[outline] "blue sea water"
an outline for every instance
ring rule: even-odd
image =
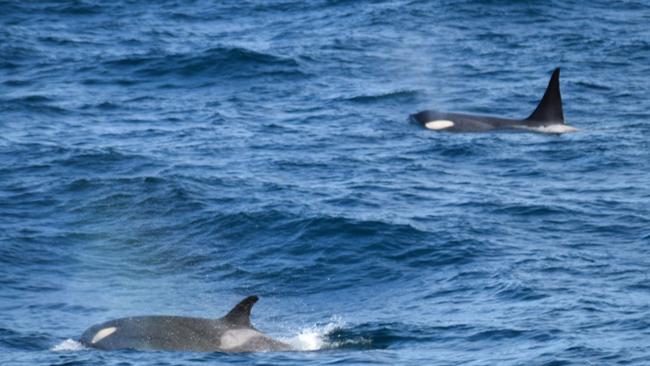
[[[47,2],[0,1],[0,365],[198,365],[211,364],[307,365],[358,364],[446,365],[649,365],[650,357],[650,5],[644,1],[554,1],[474,0],[448,1],[172,1],[156,2],[86,0]],[[219,317],[250,293],[262,298],[253,310],[253,323],[261,330],[295,345],[301,352],[233,354],[87,350],[75,341],[91,324],[129,315],[160,314]],[[554,67],[562,67],[561,85],[567,122],[581,131],[561,136],[529,133],[448,134],[431,132],[407,121],[409,114],[428,108],[525,118],[535,107]]]

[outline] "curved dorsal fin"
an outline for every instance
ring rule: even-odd
[[[251,310],[254,304],[259,300],[258,296],[249,296],[237,304],[227,315],[222,318],[223,320],[236,325],[241,326],[252,327],[250,320],[250,316]]]
[[[560,68],[556,68],[553,73],[550,80],[544,95],[534,112],[525,121],[534,122],[545,122],[564,123],[564,118],[560,91],[559,80]]]

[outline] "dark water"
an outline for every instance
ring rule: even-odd
[[[0,2],[0,365],[397,364],[432,365],[648,365],[650,357],[650,4],[640,1],[253,1],[167,1],[150,6],[138,1]],[[261,295],[252,315],[257,327],[308,352],[213,354],[90,351],[74,342],[88,326],[111,318],[139,314],[171,314],[218,317],[249,293]],[[407,115],[428,108],[523,117],[533,110],[554,67],[561,66],[566,121],[582,131],[561,136],[526,133],[448,134],[430,132],[408,122]]]

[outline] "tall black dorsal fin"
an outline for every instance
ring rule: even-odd
[[[255,303],[259,300],[258,296],[249,296],[240,302],[225,316],[222,319],[233,324],[240,326],[252,327],[250,320],[251,309]]]
[[[560,68],[556,68],[553,73],[550,80],[544,95],[534,112],[525,121],[542,123],[547,122],[564,123],[564,119],[559,82]]]

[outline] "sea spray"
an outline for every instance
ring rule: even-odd
[[[50,351],[59,352],[79,351],[89,349],[79,342],[75,340],[69,338],[55,345],[50,349],[52,350]]]
[[[313,351],[336,347],[336,342],[329,342],[328,335],[344,327],[344,323],[340,317],[333,317],[330,321],[325,324],[317,324],[309,326],[300,330],[293,338],[283,339],[283,341],[289,344],[297,350],[302,351]]]

